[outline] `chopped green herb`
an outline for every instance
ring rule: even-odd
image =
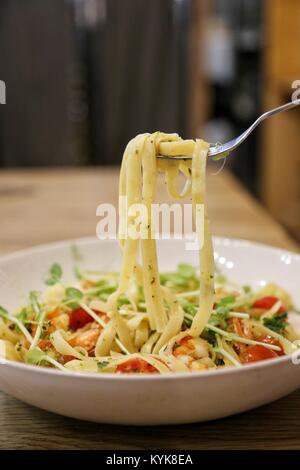
[[[198,306],[195,304],[191,303],[187,303],[183,305],[183,310],[187,313],[192,316],[195,316],[198,310]]]
[[[283,332],[287,325],[287,314],[286,312],[281,314],[280,315],[276,314],[269,318],[267,317],[263,319],[263,322],[264,326],[279,334]]]
[[[219,366],[223,366],[225,363],[223,359],[224,358],[218,357],[217,356],[215,363],[216,361],[216,365]]]
[[[186,303],[182,305],[184,312],[189,316],[185,316],[184,319],[184,321],[187,326],[190,326],[192,322],[192,319],[189,317],[194,317],[196,314],[198,310],[198,306],[197,305],[192,303],[186,302]]]
[[[98,369],[102,369],[108,366],[109,365],[109,361],[99,361],[97,362],[98,368]]]
[[[217,346],[217,342],[216,333],[213,331],[206,328],[205,328],[201,336],[202,337],[210,343],[213,347]]]

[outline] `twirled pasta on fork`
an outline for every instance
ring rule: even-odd
[[[205,199],[206,189],[206,167],[209,144],[201,140],[185,141],[176,134],[157,133],[141,134],[130,141],[125,149],[120,174],[120,200],[126,197],[126,205],[119,204],[119,241],[123,254],[120,274],[109,272],[94,272],[76,267],[78,282],[71,286],[64,285],[62,267],[58,263],[51,266],[46,282],[46,293],[30,292],[28,303],[10,314],[4,307],[0,307],[0,354],[8,359],[77,372],[122,373],[151,373],[194,372],[229,366],[239,367],[243,364],[291,353],[297,348],[294,343],[298,336],[288,320],[288,313],[293,306],[289,295],[278,286],[270,284],[258,292],[253,292],[250,287],[236,285],[215,272],[213,246]],[[168,193],[172,199],[182,199],[191,195],[196,232],[199,241],[200,269],[181,263],[175,273],[159,273],[152,208],[155,198],[158,171],[164,173]],[[193,152],[191,160],[171,158],[167,160],[157,158],[162,148],[165,155],[173,156]],[[186,183],[181,192],[177,188],[177,178],[180,173],[185,177]]]

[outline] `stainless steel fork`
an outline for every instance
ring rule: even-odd
[[[261,122],[270,117],[282,112],[300,105],[300,98],[291,102],[285,104],[281,106],[264,113],[246,130],[239,136],[235,138],[224,144],[211,144],[209,149],[208,156],[216,159],[221,158],[227,155],[241,145],[241,144],[254,130]],[[188,160],[192,159],[192,155],[180,155],[176,156],[158,155],[158,158],[165,159],[177,159]]]

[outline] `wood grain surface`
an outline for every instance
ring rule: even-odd
[[[45,412],[22,403],[0,392],[0,449],[181,449],[300,449],[300,390],[281,400],[247,413],[213,422],[171,427],[135,427],[103,425],[78,421]],[[117,202],[117,170],[101,169],[5,171],[0,172],[0,250],[1,254],[37,244],[95,234],[97,221],[96,208],[100,202]],[[240,186],[230,174],[223,172],[217,176],[209,175],[209,207],[215,234],[249,239],[296,251],[300,249],[273,219]],[[163,199],[163,191],[159,189],[159,199]]]

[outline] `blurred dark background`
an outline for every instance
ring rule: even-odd
[[[290,101],[292,80],[300,79],[300,69],[297,45],[300,40],[300,1],[293,0],[0,0],[0,79],[5,81],[7,90],[7,104],[0,107],[0,167],[18,167],[82,165],[114,165],[119,163],[127,141],[139,132],[159,130],[178,132],[184,137],[201,136],[212,142],[228,140],[242,132],[263,110]],[[294,234],[300,237],[300,162],[297,148],[300,118],[298,109],[257,130],[225,163],[252,193],[261,199],[271,211]],[[278,185],[283,185],[288,195],[284,206],[278,195]]]
[[[0,37],[1,77],[7,84],[8,104],[1,122],[1,164],[11,166],[77,164],[110,164],[119,163],[124,146],[131,137],[140,132],[159,129],[178,132],[184,136],[194,127],[193,134],[199,134],[201,125],[210,140],[225,140],[238,133],[256,116],[260,108],[259,96],[262,4],[261,0],[201,2],[189,0],[54,0],[2,0],[0,6]],[[210,86],[203,84],[203,92],[211,92],[209,109],[199,122],[191,123],[193,111],[189,109],[189,94],[194,94],[191,74],[197,74],[202,67]],[[243,168],[236,165],[236,170],[251,182],[255,165],[252,142],[243,147]],[[193,35],[200,44],[201,34],[207,46],[201,58],[198,44],[190,45],[189,36],[192,28],[197,28],[199,35]],[[194,55],[192,68],[188,62],[191,51]]]
[[[25,0],[0,0],[0,36],[1,78],[7,85],[7,108],[2,110],[1,131],[1,164],[11,166],[101,164],[119,164],[125,143],[136,134],[150,129],[179,130],[184,133],[186,125],[185,104],[188,91],[186,87],[186,48],[185,39],[189,25],[190,2],[175,2],[171,0]]]

